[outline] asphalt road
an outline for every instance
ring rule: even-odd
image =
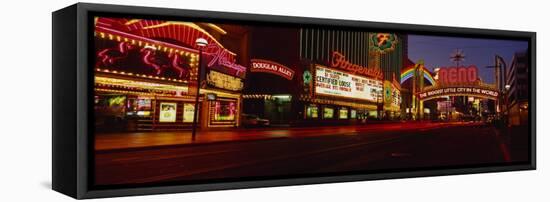
[[[359,171],[401,168],[457,165],[469,165],[485,163],[498,163],[510,161],[511,152],[503,140],[492,127],[478,124],[465,124],[463,125],[444,125],[432,127],[393,130],[383,127],[378,131],[360,131],[321,136],[283,138],[195,145],[186,145],[96,152],[95,165],[95,179],[97,185],[128,184],[228,178],[303,174],[326,173],[348,171]]]

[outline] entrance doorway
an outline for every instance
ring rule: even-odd
[[[273,95],[272,98],[273,99],[265,100],[264,110],[265,118],[271,120],[269,121],[273,124],[287,124],[290,122],[291,114],[291,106],[292,96],[290,95]]]

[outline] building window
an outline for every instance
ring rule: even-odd
[[[176,114],[177,104],[175,103],[162,102],[164,103],[160,103],[159,122],[175,122],[176,120]]]
[[[352,119],[356,119],[357,117],[357,111],[355,109],[351,109],[350,112],[350,118]]]
[[[306,106],[306,118],[310,119],[314,119],[318,118],[318,106],[314,105],[310,105]]]
[[[221,101],[214,101],[213,106],[214,104],[213,119],[215,121],[235,121],[236,113],[236,102],[234,101],[223,101],[219,100]]]
[[[125,114],[127,110],[126,103],[127,99],[126,96],[122,95],[97,95],[99,96],[95,96],[95,101],[94,99],[95,107],[94,105],[95,111],[95,116],[98,117],[123,117]]]
[[[151,99],[143,98],[139,98],[136,100],[137,108],[136,110],[141,111],[146,111],[151,110]]]
[[[326,119],[330,119],[334,118],[334,108],[330,107],[324,107],[323,110],[323,118]]]
[[[349,110],[346,108],[340,108],[339,111],[339,119],[348,119],[348,114]]]
[[[184,103],[183,110],[183,122],[186,123],[191,123],[193,122],[195,107],[193,103]],[[198,118],[197,121],[199,120]]]

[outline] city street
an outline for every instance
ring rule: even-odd
[[[495,40],[385,32],[375,32],[306,27],[276,27],[222,23],[180,22],[145,19],[131,19],[101,16],[96,19],[94,30],[95,57],[94,72],[94,118],[92,170],[96,185],[142,185],[169,182],[176,184],[195,183],[200,180],[243,180],[248,177],[315,175],[319,174],[367,171],[380,173],[398,169],[426,170],[433,167],[447,168],[451,166],[478,167],[510,162],[527,162],[529,158],[529,136],[528,42],[519,40]],[[198,133],[191,133],[195,126],[199,127]]]
[[[455,125],[461,125],[461,122],[449,123],[415,122],[401,122],[397,123],[371,123],[359,125],[347,126],[300,127],[273,127],[251,128],[233,128],[230,130],[207,130],[197,132],[196,139],[192,141],[190,130],[184,131],[125,132],[115,133],[97,133],[95,137],[95,150],[107,150],[137,148],[157,146],[165,146],[187,144],[197,144],[218,142],[255,140],[281,138],[304,137],[329,135],[364,134],[375,132],[378,133],[387,130],[395,131],[406,130],[424,130],[432,128]]]
[[[510,139],[501,134],[491,126],[475,123],[396,123],[374,124],[363,126],[348,126],[281,129],[252,129],[232,130],[231,134],[221,132],[201,133],[196,137],[210,139],[218,134],[222,141],[203,141],[198,144],[191,142],[185,142],[180,138],[177,144],[169,145],[166,137],[168,133],[164,133],[163,144],[152,144],[147,148],[147,136],[141,133],[139,141],[134,140],[134,147],[129,144],[131,149],[123,149],[116,146],[122,134],[117,134],[112,137],[106,136],[102,142],[96,140],[95,171],[96,185],[145,183],[227,178],[249,176],[269,176],[319,173],[433,166],[480,164],[527,160],[527,153],[525,149],[510,149]],[[241,142],[233,133],[241,133],[242,137],[258,136],[255,138],[245,138]],[[110,150],[108,145],[101,149],[98,143],[111,143]],[[180,132],[178,137],[190,137]],[[130,140],[133,135],[125,134]],[[528,142],[515,139],[514,142]]]

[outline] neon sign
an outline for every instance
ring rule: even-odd
[[[347,60],[346,59],[344,55],[336,51],[333,51],[332,58],[331,66],[334,67],[347,70],[353,74],[361,74],[374,78],[383,79],[383,72],[379,69],[365,67],[355,64],[352,63]]]
[[[133,49],[135,48],[135,47],[125,42],[121,42],[116,48],[107,48],[100,51],[99,50],[98,57],[100,62],[104,65],[111,65],[115,63],[116,61],[124,58],[128,56],[128,52]]]
[[[131,45],[130,43],[122,41],[124,42],[119,42],[117,46],[100,49],[97,54],[97,62],[96,66],[101,66],[110,68],[119,69],[123,66],[127,65],[129,59],[129,55],[141,55],[141,60],[142,64],[137,64],[140,66],[144,66],[153,69],[154,75],[161,75],[168,69],[173,69],[176,73],[175,77],[186,79],[189,75],[189,67],[185,65],[185,61],[179,53],[173,52],[166,54],[153,45],[146,45],[142,48],[136,45]]]
[[[210,71],[207,75],[207,79],[206,79],[208,84],[218,88],[234,91],[241,91],[244,85],[242,79],[214,71]]]
[[[441,88],[430,90],[425,92],[419,93],[419,98],[423,100],[427,100],[435,98],[446,95],[469,95],[474,96],[487,97],[492,99],[496,99],[497,98],[499,94],[498,92],[494,90],[475,87],[449,87],[445,88]]]
[[[165,68],[173,68],[180,77],[187,77],[190,70],[182,66],[187,61],[181,56],[176,56],[170,57],[172,65],[161,64],[155,60],[155,51],[170,52],[175,51],[180,53],[191,54],[191,56],[196,56],[199,47],[195,44],[195,39],[200,38],[204,38],[210,43],[203,52],[205,56],[204,61],[207,67],[244,78],[246,71],[246,67],[236,64],[236,54],[227,49],[210,34],[195,23],[189,22],[183,22],[137,19],[129,20],[121,18],[107,18],[101,17],[97,19],[95,30],[99,37],[103,38],[107,37],[110,40],[115,40],[133,44],[140,47],[146,46],[152,44],[148,50],[143,50],[142,53],[146,55],[143,62],[153,69],[156,75],[161,75]],[[101,62],[109,64],[117,60],[104,54],[108,52],[115,56],[125,53],[127,47],[121,46],[120,48],[109,50],[99,55]],[[156,38],[169,39],[180,42],[192,48],[187,48],[167,42],[153,40]],[[216,25],[208,25],[211,27]]]
[[[235,63],[235,59],[231,56],[227,50],[215,44],[209,44],[206,48],[206,49],[204,54],[212,57],[208,63],[207,65],[208,67],[212,67],[217,64],[218,65],[229,68],[235,71],[234,75],[243,75],[246,71],[246,67],[243,66]]]
[[[185,75],[183,74],[189,73],[184,69],[187,69],[183,66],[182,66],[179,54],[174,53],[170,53],[168,57],[171,58],[172,58],[172,68],[173,68],[177,71],[178,71],[179,78],[180,78]]]
[[[446,67],[439,68],[439,71],[437,72],[438,82],[442,84],[468,83],[473,83],[477,81],[478,81],[478,70],[476,66],[472,65],[468,67],[461,66],[463,67],[450,67],[444,68]]]
[[[402,71],[401,76],[401,84],[413,77],[416,69],[415,66],[417,65],[413,65]],[[435,85],[436,83],[436,82],[429,70],[428,70],[423,66],[425,65],[420,65],[420,67],[422,70],[424,79],[426,79],[431,85]]]
[[[261,72],[274,74],[282,77],[287,79],[288,80],[292,80],[294,76],[295,72],[291,69],[285,66],[275,62],[267,60],[257,59],[251,59],[251,67],[250,71],[253,72]]]
[[[385,52],[393,50],[398,42],[396,37],[395,34],[387,33],[375,33],[370,35],[371,49],[372,49],[379,52]]]
[[[157,75],[160,75],[162,71],[162,67],[159,64],[155,63],[155,60],[154,53],[156,49],[153,47],[146,46],[145,48],[141,49],[140,53],[141,52],[144,53],[143,57],[142,59],[144,63],[155,69]]]

